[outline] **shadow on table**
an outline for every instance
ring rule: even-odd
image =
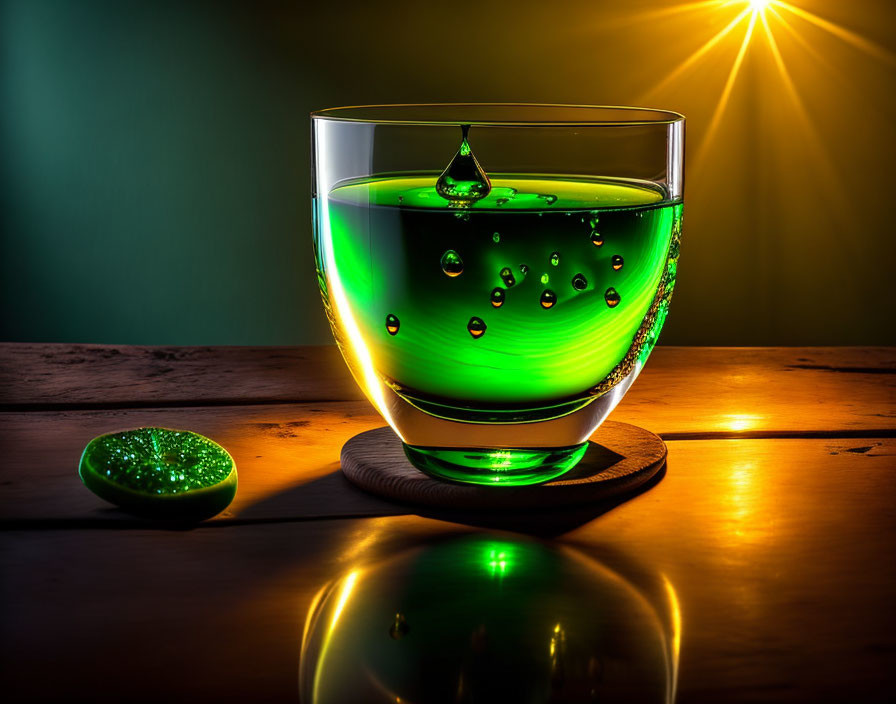
[[[665,473],[665,463],[651,479],[629,492],[600,501],[579,505],[564,506],[553,509],[453,510],[400,503],[379,498],[356,487],[338,470],[312,481],[276,494],[245,508],[236,516],[216,522],[217,525],[263,522],[399,515],[415,515],[475,527],[510,531],[540,537],[556,537],[587,523],[650,489],[662,480]]]

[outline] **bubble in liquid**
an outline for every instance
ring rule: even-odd
[[[388,333],[393,336],[397,334],[399,330],[400,326],[400,322],[398,318],[392,314],[388,314],[386,318],[385,326]]]
[[[505,290],[499,287],[495,287],[491,292],[490,297],[491,303],[493,307],[498,308],[502,306],[505,300]]]
[[[396,613],[395,618],[389,630],[389,634],[392,639],[398,640],[407,635],[410,629],[404,615],[400,613]]]
[[[612,268],[617,271],[623,267],[624,261],[622,256],[618,255],[613,255],[611,262]]]
[[[496,198],[496,205],[500,207],[504,205],[511,199],[506,197]]]
[[[403,202],[403,195],[398,195],[398,202],[400,206]]]
[[[492,239],[494,243],[499,243],[501,238],[500,233],[496,232],[494,232],[492,236]]]
[[[595,230],[591,232],[590,238],[593,245],[597,247],[601,247],[604,243],[603,236]]]
[[[436,190],[439,195],[455,205],[469,204],[487,196],[491,189],[491,185],[488,177],[477,161],[468,142],[468,135],[471,125],[462,125],[462,140],[459,149],[449,164],[438,178],[436,185]]]
[[[605,295],[605,300],[609,308],[615,308],[619,304],[621,299],[619,293],[613,288],[611,287],[606,290]]]
[[[515,279],[511,270],[509,267],[504,267],[500,272],[500,276],[504,282],[507,287],[512,287],[515,283]]]
[[[559,266],[560,256],[558,252],[555,252],[551,254],[550,261],[553,266]]]
[[[587,289],[587,280],[583,274],[577,273],[573,278],[571,283],[574,289],[580,291]]]
[[[557,300],[556,295],[551,289],[547,289],[543,291],[540,299],[540,303],[543,308],[548,309],[554,306]]]
[[[523,276],[527,275],[529,271],[529,267],[525,264],[521,264],[520,263],[519,268],[520,271]]]
[[[558,199],[557,195],[546,194],[542,195],[538,195],[538,198],[544,200],[547,205],[553,205]]]
[[[541,284],[545,284],[549,283],[549,276],[546,272],[540,277]]]
[[[444,273],[450,277],[455,277],[461,274],[464,268],[463,261],[456,251],[448,249],[441,257],[441,267]]]
[[[469,332],[474,339],[480,338],[485,332],[487,328],[486,324],[479,317],[471,317],[468,323],[467,328]]]

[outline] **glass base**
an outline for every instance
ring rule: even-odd
[[[579,445],[557,448],[492,449],[482,448],[441,448],[404,445],[406,456],[415,467],[435,478],[457,482],[482,485],[520,486],[542,483],[558,477],[572,469],[584,456],[588,442]]]

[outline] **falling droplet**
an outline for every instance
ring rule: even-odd
[[[441,267],[446,276],[453,277],[459,276],[463,272],[464,266],[461,258],[456,251],[448,249],[441,257]]]
[[[496,232],[494,232],[492,236],[492,239],[494,243],[499,243],[501,238],[500,233]]]
[[[447,167],[439,177],[436,184],[436,190],[439,195],[449,201],[454,205],[466,205],[476,201],[488,195],[491,189],[491,185],[488,177],[477,161],[468,142],[468,136],[470,125],[462,125],[462,142],[457,152]]]
[[[389,634],[392,639],[398,640],[404,637],[408,633],[410,629],[403,614],[400,613],[396,613],[394,621],[389,630]]]
[[[520,263],[519,268],[520,271],[523,276],[527,275],[529,271],[529,267],[525,264],[521,264]]]
[[[619,271],[623,267],[624,261],[622,256],[618,255],[613,255],[611,262],[612,267],[615,271]]]
[[[487,328],[486,324],[479,317],[471,317],[468,323],[467,328],[469,332],[474,339],[480,338],[485,332]]]
[[[605,243],[602,235],[596,231],[592,231],[590,238],[593,245],[597,247],[600,247]]]
[[[580,291],[585,290],[588,284],[587,280],[583,274],[577,273],[573,278],[571,283],[574,289]]]
[[[613,288],[611,287],[606,290],[605,295],[605,300],[609,308],[615,308],[619,304],[621,299],[619,293]]]
[[[559,198],[555,195],[545,194],[547,195],[538,195],[538,198],[545,201],[547,205],[553,205]]]
[[[512,287],[516,282],[512,272],[509,267],[504,267],[499,274],[507,287]]]
[[[550,261],[553,266],[559,266],[560,256],[558,252],[555,252],[551,254],[551,256]]]
[[[493,307],[497,308],[501,307],[504,303],[505,299],[505,289],[497,287],[492,290],[490,297],[491,303]]]
[[[541,306],[546,309],[552,308],[556,302],[557,298],[555,293],[551,289],[547,289],[543,291],[540,300]]]
[[[542,284],[546,284],[549,283],[549,275],[545,272],[540,278]]]
[[[591,228],[594,229],[597,227],[599,220],[598,215],[592,211],[591,216],[589,223]]]
[[[398,318],[392,314],[386,315],[386,329],[389,334],[393,336],[397,334],[399,330],[400,326],[400,322]]]

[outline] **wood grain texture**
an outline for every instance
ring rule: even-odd
[[[802,432],[870,434],[896,430],[896,351],[892,348],[692,348],[658,346],[645,369],[613,415],[613,420],[631,423],[668,437],[727,435],[798,434]],[[362,399],[335,347],[261,348],[181,348],[0,343],[0,407],[9,410],[250,404]]]
[[[604,501],[631,492],[651,479],[663,465],[666,457],[666,446],[660,438],[646,430],[627,424],[605,422],[595,434],[584,459],[568,473],[553,481],[534,486],[504,487],[466,485],[437,480],[416,469],[406,458],[401,442],[389,427],[367,431],[351,438],[341,449],[341,465],[346,478],[361,489],[387,500],[418,506],[466,510],[526,510],[551,508]]]
[[[824,440],[767,440],[670,442],[667,475],[649,491],[595,517],[550,544],[574,546],[602,564],[625,558],[670,586],[681,615],[680,702],[889,702],[896,691],[890,670],[896,645],[896,563],[893,559],[896,440],[878,438],[862,445]],[[299,647],[305,616],[315,593],[330,580],[404,550],[472,530],[466,525],[410,516],[261,525],[209,526],[186,531],[132,529],[122,530],[4,531],[0,536],[4,568],[0,588],[1,653],[4,689],[15,700],[62,701],[76,692],[89,692],[91,701],[295,701]],[[487,532],[503,540],[513,540],[513,533]]]

